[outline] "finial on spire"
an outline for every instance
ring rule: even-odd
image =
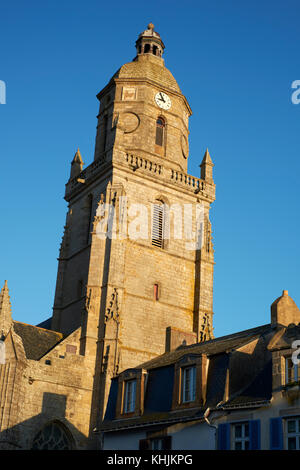
[[[6,279],[4,285],[1,290],[0,295],[0,336],[6,336],[6,335],[10,329],[12,324],[12,315],[10,299],[8,285],[7,286],[7,281]]]
[[[150,22],[147,27],[149,31],[150,30],[154,30],[154,24],[151,22]]]

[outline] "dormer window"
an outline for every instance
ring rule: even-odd
[[[191,367],[186,367],[182,368],[182,403],[187,403],[195,401],[196,393],[196,366],[189,366]]]
[[[136,395],[136,379],[131,379],[133,380],[129,380],[125,381],[124,398],[124,405],[123,412],[126,413],[132,413],[135,411]]]
[[[174,376],[174,389],[172,405],[172,410],[176,410],[188,408],[193,408],[196,406],[202,406],[205,393],[206,381],[207,359],[206,355],[196,354],[187,354],[181,358],[175,365]]]
[[[143,415],[145,393],[144,392],[146,384],[147,371],[143,369],[127,369],[119,374],[118,379],[118,386],[116,406],[116,417],[119,419],[135,416]]]
[[[285,359],[285,384],[289,384],[297,381],[300,380],[300,375],[299,364],[295,364],[292,359],[293,358],[289,357]]]

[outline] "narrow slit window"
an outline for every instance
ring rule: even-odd
[[[159,288],[158,284],[154,284],[154,300],[158,301],[159,299]]]
[[[156,122],[156,142],[155,140],[156,145],[161,146],[165,145],[164,144],[165,125],[165,123],[163,119],[162,118],[158,118]]]
[[[163,204],[161,204],[157,203],[153,205],[152,220],[152,245],[161,248],[163,248],[163,238],[164,216],[164,211]]]
[[[83,295],[83,280],[79,280],[78,282],[77,289],[77,298],[80,299],[81,299],[81,298]]]
[[[104,152],[106,150],[107,136],[107,132],[108,118],[106,114],[103,119],[102,130],[101,148],[101,152]]]
[[[86,243],[88,244],[90,240],[91,226],[93,210],[93,195],[89,195],[88,198],[88,206],[87,210],[88,214],[87,226]]]

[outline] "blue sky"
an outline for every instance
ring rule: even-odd
[[[35,324],[51,316],[56,278],[58,252],[64,225],[67,205],[63,199],[64,187],[69,175],[70,162],[78,146],[87,165],[92,162],[98,109],[96,94],[123,63],[131,61],[135,54],[134,41],[151,20],[167,46],[164,55],[166,65],[174,75],[191,106],[189,173],[199,177],[199,166],[207,146],[215,165],[214,172],[217,189],[217,198],[211,212],[214,234],[215,256],[214,307],[214,334],[218,336],[268,323],[270,318],[270,305],[286,288],[300,307],[299,261],[300,257],[299,239],[300,105],[291,103],[292,82],[300,78],[299,29],[300,6],[298,1],[250,1],[198,0],[150,2],[116,0],[111,2],[65,0],[59,1],[12,1],[1,4],[1,41],[0,80],[6,81],[7,103],[0,106],[1,203],[0,260],[0,284],[8,280],[15,320]]]

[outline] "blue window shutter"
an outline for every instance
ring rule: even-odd
[[[282,450],[283,448],[283,435],[282,422],[282,418],[271,418],[270,421],[270,449],[273,450]]]
[[[250,450],[260,450],[261,444],[260,422],[260,421],[261,420],[253,420],[249,422],[249,428],[250,446]]]
[[[218,426],[218,449],[221,450],[230,450],[230,424],[228,423],[223,423]]]

